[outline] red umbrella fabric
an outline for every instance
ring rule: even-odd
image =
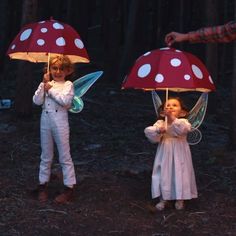
[[[67,55],[70,59],[72,63],[79,63],[77,62],[87,63],[89,62],[89,58],[83,42],[82,41],[79,35],[70,25],[51,19],[52,20],[42,21],[38,22],[29,24],[23,27],[10,45],[8,49],[7,54],[10,58],[14,59],[18,59],[25,60],[32,62],[48,62],[48,55],[53,56],[60,54]]]
[[[203,63],[197,57],[192,54],[172,48],[161,48],[146,53],[139,57],[136,61],[130,72],[123,81],[122,88],[131,88],[147,90],[168,90],[177,92],[188,91],[196,91],[205,92],[214,91],[215,87],[212,79],[207,69]]]

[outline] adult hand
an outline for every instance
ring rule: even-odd
[[[168,33],[165,37],[165,43],[168,44],[166,45],[170,47],[171,46],[176,42],[180,42],[187,41],[188,39],[188,34],[186,34],[175,32],[172,32]]]

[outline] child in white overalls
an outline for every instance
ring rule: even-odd
[[[62,169],[63,177],[63,182],[65,186],[65,190],[54,199],[58,203],[65,203],[73,199],[74,186],[76,183],[75,171],[70,152],[69,137],[68,109],[70,108],[74,95],[74,89],[72,81],[67,80],[73,72],[74,70],[73,66],[68,57],[64,56],[51,57],[49,64],[49,72],[45,73],[43,79],[33,97],[33,102],[37,105],[42,105],[42,111],[40,125],[41,151],[41,159],[39,171],[39,176],[38,197],[39,201],[44,202],[48,199],[47,185],[50,180],[51,170],[51,166],[53,161],[54,149],[54,143],[55,141],[58,151],[60,164]]]

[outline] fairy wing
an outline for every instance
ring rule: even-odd
[[[208,93],[202,93],[194,107],[192,108],[187,117],[186,117],[191,124],[192,126],[192,128],[198,128],[202,123],[205,116],[206,111],[207,107],[208,99]]]
[[[157,117],[159,117],[158,111],[160,107],[162,104],[162,102],[159,96],[156,91],[152,91],[152,98],[155,110]]]
[[[96,82],[98,78],[100,78],[103,73],[103,71],[97,71],[86,75],[80,78],[79,78],[73,82],[74,86],[74,92],[75,94],[72,103],[72,107],[68,110],[72,113],[77,113],[81,112],[84,106],[84,105],[83,101],[81,97],[85,94],[92,85]]]
[[[191,110],[186,118],[188,119],[192,126],[191,132],[189,132],[187,138],[188,142],[190,145],[194,145],[200,142],[202,138],[202,136],[201,132],[198,128],[202,123],[205,116],[206,111],[207,107],[208,99],[208,93],[202,93],[194,107]]]

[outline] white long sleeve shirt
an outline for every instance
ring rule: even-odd
[[[33,102],[37,105],[42,105],[42,108],[48,111],[59,110],[68,110],[71,106],[72,101],[74,96],[74,87],[72,82],[70,81],[57,82],[53,80],[53,81],[50,82],[52,86],[53,87],[47,91],[49,92],[45,93],[44,88],[44,84],[45,83],[41,82],[33,97]]]

